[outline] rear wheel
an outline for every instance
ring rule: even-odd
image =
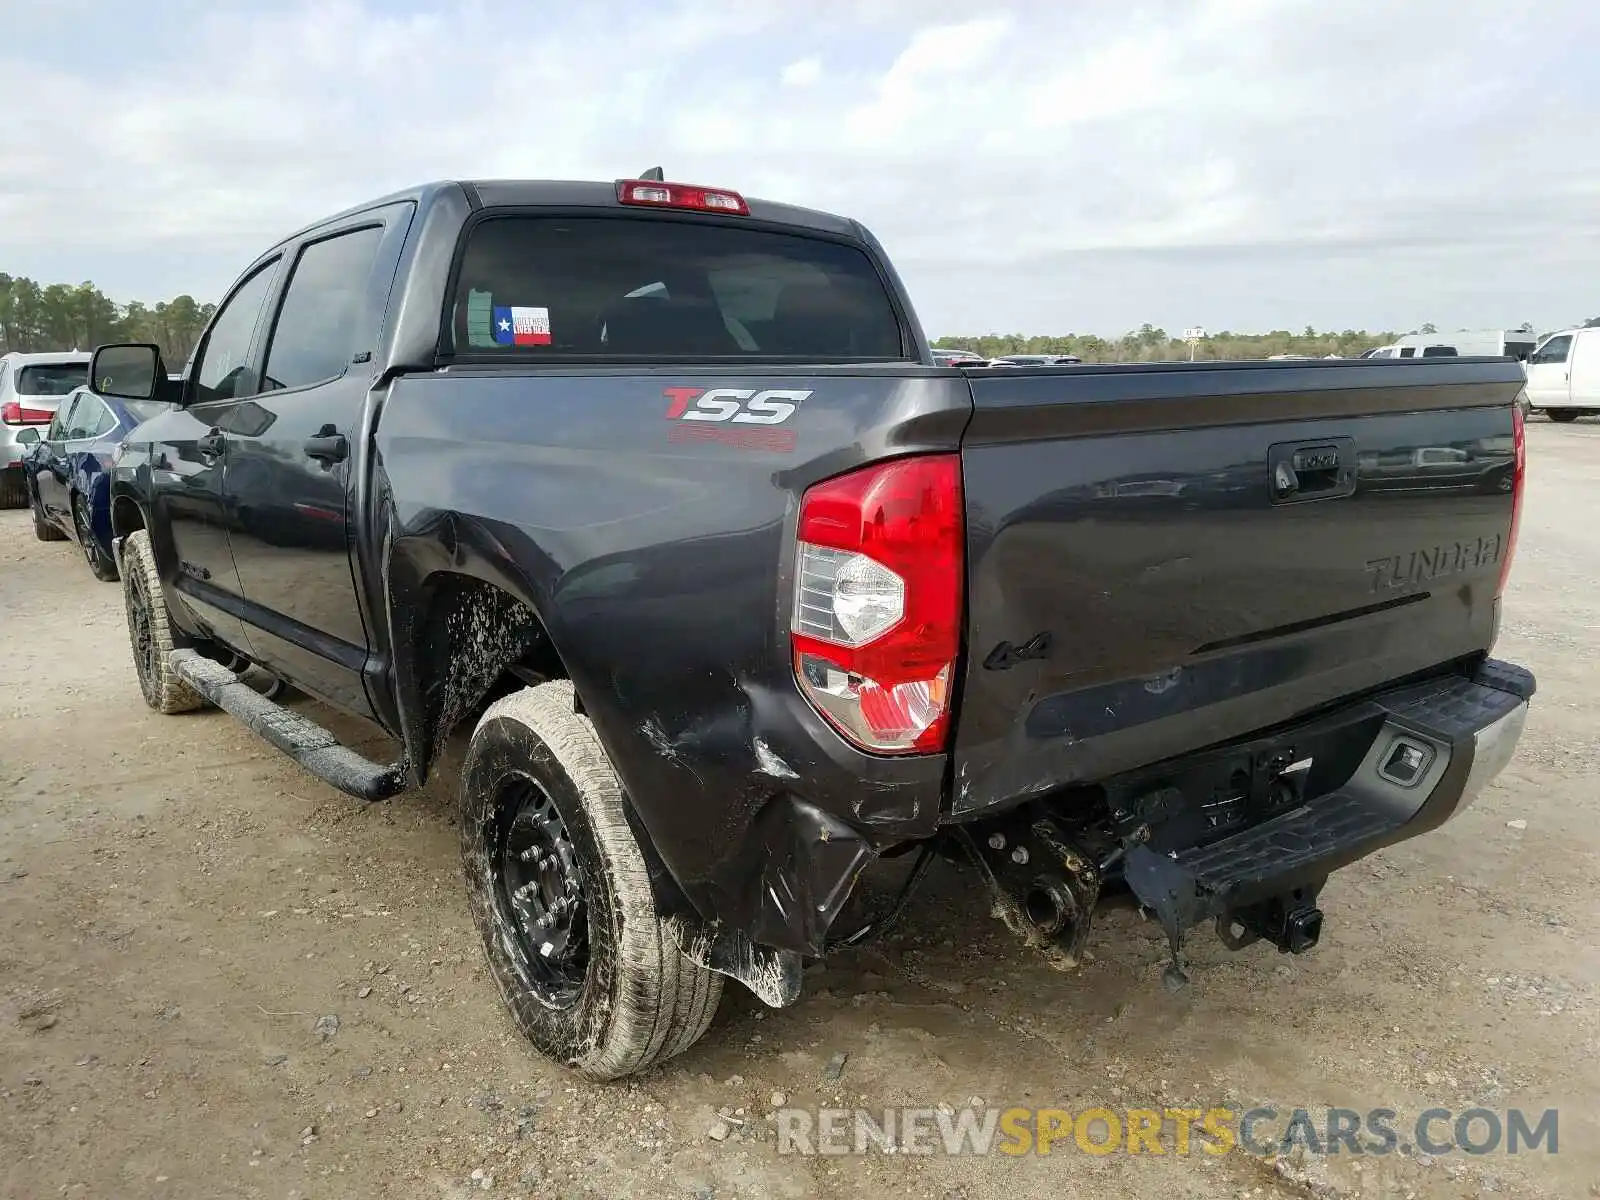
[[[123,586],[130,640],[141,690],[149,707],[164,714],[192,711],[203,706],[203,698],[178,676],[170,665],[170,656],[175,647],[169,618],[147,532],[139,530],[127,536],[123,544]]]
[[[16,508],[26,506],[29,502],[25,476],[21,470],[12,470],[0,471],[0,508]]]
[[[1566,423],[1574,421],[1580,414],[1577,410],[1571,409],[1555,408],[1557,409],[1545,409],[1546,413],[1550,420],[1560,423]]]
[[[101,545],[93,532],[86,501],[81,494],[73,497],[73,517],[80,548],[92,572],[98,580],[110,582],[116,581],[119,577],[116,563]]]
[[[625,815],[622,787],[587,718],[574,712],[572,684],[564,679],[525,689],[491,705],[474,732],[464,765],[461,836],[469,898],[493,976],[519,1026],[540,1052],[593,1080],[632,1075],[691,1047],[709,1027],[720,998],[723,978],[684,957],[656,907],[644,857]]]

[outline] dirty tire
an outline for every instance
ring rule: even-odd
[[[29,498],[25,477],[20,470],[12,471],[0,471],[0,508],[16,508],[28,506]]]
[[[140,530],[128,535],[123,544],[123,587],[131,647],[142,693],[150,707],[163,714],[173,714],[201,708],[203,698],[180,678],[169,664],[174,646],[172,631],[147,532]]]
[[[573,685],[564,679],[524,689],[491,705],[474,732],[463,767],[462,852],[470,902],[496,984],[522,1030],[540,1052],[591,1080],[608,1080],[634,1074],[692,1047],[709,1026],[721,997],[722,977],[684,958],[655,904],[644,856],[625,815],[622,787],[588,719],[574,712]],[[563,821],[582,880],[588,962],[577,997],[563,1008],[544,1000],[529,971],[531,955],[509,914],[498,832],[507,817],[507,787],[531,781],[548,798]]]
[[[79,540],[79,547],[95,578],[104,582],[116,582],[119,577],[116,563],[101,545],[92,532],[87,504],[81,494],[73,497],[73,510],[74,524]]]
[[[43,542],[50,542],[67,540],[67,535],[46,518],[36,496],[31,493],[28,498],[32,513],[34,532],[37,540]]]
[[[1580,414],[1578,410],[1557,408],[1545,410],[1548,417],[1552,422],[1565,423],[1575,421]]]

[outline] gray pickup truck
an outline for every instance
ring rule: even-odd
[[[114,468],[113,519],[136,669],[146,700],[163,713],[218,704],[337,788],[376,802],[428,780],[453,729],[471,728],[462,771],[461,858],[487,958],[512,1013],[539,1050],[593,1078],[624,1076],[690,1047],[708,1027],[726,976],[776,1007],[797,1000],[804,962],[883,931],[907,903],[840,920],[863,872],[909,852],[908,889],[939,854],[958,865],[974,897],[1060,961],[1079,955],[1102,896],[1130,892],[1166,929],[1176,980],[1185,936],[1211,922],[1227,943],[1309,950],[1322,929],[1318,894],[1335,869],[1449,819],[1510,759],[1534,688],[1528,672],[1491,659],[1525,480],[1518,364],[1494,359],[979,368],[940,367],[879,244],[854,220],[651,178],[605,183],[434,183],[334,216],[267,249],[224,297],[182,383],[169,383],[155,346],[100,347],[90,377],[107,394],[176,402],[123,443]],[[396,760],[374,763],[240,678],[251,664],[392,736]]]

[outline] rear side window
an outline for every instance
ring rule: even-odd
[[[74,388],[86,385],[88,377],[88,363],[71,364],[46,364],[26,365],[19,368],[15,391],[21,395],[55,397],[67,396]]]
[[[455,299],[451,350],[539,362],[553,358],[798,358],[827,361],[906,358],[900,325],[886,288],[868,256],[859,248],[814,237],[657,218],[502,216],[479,222],[468,235]]]
[[[68,434],[69,439],[89,439],[98,437],[108,432],[116,424],[116,418],[101,401],[89,394],[81,394],[73,409]]]
[[[1440,345],[1433,345],[1425,348],[1423,352],[1424,357],[1458,356],[1455,346]]]

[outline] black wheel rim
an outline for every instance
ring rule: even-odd
[[[80,498],[74,505],[73,514],[81,550],[91,568],[98,567],[98,558],[92,533]]]
[[[129,622],[138,673],[142,687],[148,694],[154,674],[156,649],[152,628],[149,598],[145,590],[145,582],[141,573],[136,570],[129,572],[129,585],[126,590]]]
[[[542,787],[528,776],[509,776],[502,784],[493,807],[495,826],[491,852],[496,871],[495,900],[501,925],[511,930],[530,985],[540,1001],[553,1008],[568,1008],[577,1003],[587,972],[589,956],[587,907],[583,876],[567,826],[552,800]]]

